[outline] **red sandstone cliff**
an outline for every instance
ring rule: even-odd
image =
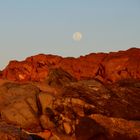
[[[96,78],[102,81],[107,81],[114,82],[121,79],[127,79],[129,78],[140,79],[140,49],[138,48],[131,48],[131,49],[124,51],[105,53],[93,53],[85,56],[81,56],[78,58],[69,57],[65,58],[59,56],[51,55],[40,54],[38,55],[29,57],[23,61],[10,61],[7,67],[1,72],[1,76],[2,78],[17,81],[22,80],[20,81],[36,80],[34,81],[42,80],[46,78],[50,69],[60,67],[78,79],[87,78]]]

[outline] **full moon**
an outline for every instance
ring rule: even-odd
[[[73,40],[78,41],[80,41],[82,38],[82,33],[78,32],[75,32],[73,35]]]

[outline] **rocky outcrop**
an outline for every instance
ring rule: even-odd
[[[140,99],[140,80],[122,80],[118,82],[113,84],[105,85],[100,82],[96,80],[81,80],[83,81],[73,82],[67,83],[63,88],[58,96],[51,95],[47,93],[43,93],[39,94],[39,99],[41,103],[42,113],[40,120],[44,129],[55,130],[61,134],[60,139],[63,139],[62,133],[68,136],[76,136],[76,139],[80,140],[99,139],[107,140],[122,139],[129,139],[127,140],[139,139],[140,135],[140,127],[139,123],[140,117],[140,111],[139,107]]]
[[[140,68],[140,61],[139,63],[140,55],[140,49],[133,48],[126,51],[122,51],[110,53],[109,54],[104,60],[102,63],[102,65],[105,71],[104,75],[105,79],[110,80],[112,82],[114,82],[118,80],[125,79],[133,78],[136,79],[140,78],[140,72],[139,74]]]
[[[140,49],[136,48],[131,48],[131,49],[124,51],[105,53],[93,53],[85,56],[81,56],[78,58],[74,58],[70,57],[66,58],[63,58],[59,56],[51,55],[40,54],[35,56],[30,57],[25,60],[20,62],[18,61],[11,61],[8,65],[2,72],[2,78],[4,78],[15,81],[37,81],[44,80],[48,75],[49,71],[53,68],[60,68],[64,70],[73,76],[78,79],[88,79],[95,78],[101,80],[99,81],[108,82],[115,82],[122,79],[130,79],[128,78],[140,79],[140,75],[139,71],[140,67],[140,61],[138,61],[140,58]]]
[[[102,114],[111,117],[117,117],[136,120],[140,118],[140,111],[139,107],[140,99],[140,90],[139,85],[140,81],[126,80],[128,81],[121,81],[117,83],[109,85],[104,85],[99,82],[95,80],[83,80],[85,81],[81,81],[74,83],[71,84],[64,89],[62,93],[63,100],[66,99],[78,103],[80,102],[82,106],[80,110],[83,109],[83,111],[81,111],[86,113],[84,114],[93,114],[91,113]],[[87,103],[85,104],[90,104],[94,107],[88,109],[87,110],[86,108],[84,112],[84,105],[83,101]],[[82,102],[78,101],[82,99]],[[76,109],[76,106],[73,108]],[[76,112],[79,110],[75,111]]]
[[[103,64],[100,60],[100,70],[96,71],[95,77],[90,75],[81,77],[71,69],[73,71],[64,71],[69,67],[67,63],[65,69],[54,65],[60,63],[65,60],[57,57],[54,57],[57,59],[52,59],[51,63],[45,62],[50,66],[45,70],[49,69],[47,76],[43,81],[29,81],[20,82],[16,81],[12,82],[7,82],[8,80],[1,81],[0,88],[0,136],[2,135],[4,139],[8,138],[12,139],[17,136],[19,137],[22,132],[33,139],[43,139],[48,140],[52,139],[57,140],[122,140],[140,140],[140,110],[139,106],[140,102],[140,80],[137,76],[135,77],[131,73],[129,78],[124,77],[121,79],[121,73],[117,79],[113,80],[111,73],[115,76],[115,70],[110,69],[109,71],[103,68],[108,65],[113,65],[110,61],[108,55],[112,55],[112,61],[119,61],[115,59],[125,59],[121,57],[127,52],[120,52],[120,57],[115,54],[102,54],[106,56],[102,57]],[[3,129],[1,129],[1,122],[8,123],[7,131],[5,131],[3,136]],[[47,58],[43,56],[38,56],[34,61],[43,60]],[[93,54],[97,57],[103,56],[101,54]],[[76,59],[72,58],[66,58],[74,62]],[[19,130],[17,131],[13,131],[9,133],[9,129]],[[127,53],[130,51],[135,51],[135,49],[130,49]],[[90,54],[86,57],[90,58]],[[28,61],[32,61],[31,57]],[[78,59],[86,59],[84,57]],[[123,67],[128,63],[124,63]],[[91,57],[90,61],[94,60]],[[53,57],[50,55],[49,59]],[[42,61],[42,65],[45,66]],[[69,74],[73,72],[73,75]],[[110,63],[105,64],[106,62]],[[81,78],[81,80],[77,79]]]
[[[108,131],[108,126],[103,127],[102,121],[97,123],[96,117],[91,117],[95,114],[100,115],[103,120],[115,118],[115,120],[124,119],[126,122],[131,120],[135,121],[137,120],[139,124],[140,116],[140,110],[139,106],[140,100],[140,80],[129,79],[125,80],[121,80],[115,83],[111,84],[104,84],[99,81],[95,79],[85,80],[80,80],[78,81],[69,74],[63,70],[57,68],[50,71],[48,78],[44,81],[44,85],[47,89],[41,88],[41,84],[33,83],[5,83],[0,86],[0,104],[1,120],[2,120],[13,125],[15,125],[27,131],[34,132],[39,132],[45,130],[54,130],[63,137],[66,136],[77,136],[77,139],[81,139],[81,133],[86,130],[80,130],[82,129],[81,125],[87,120],[86,125],[93,131],[95,128],[99,128],[93,133],[85,135],[84,139],[88,139],[90,137],[94,137],[97,139],[96,135],[99,135],[99,138],[106,137],[110,137],[112,131],[111,127]],[[89,124],[94,124],[93,127],[89,127]],[[118,132],[117,136],[122,134]],[[57,90],[49,90],[52,88]],[[115,137],[115,133],[113,137]],[[139,131],[139,125],[138,126]]]

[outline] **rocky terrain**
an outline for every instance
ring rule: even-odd
[[[0,72],[0,139],[5,140],[74,140],[140,140],[140,60],[140,49],[136,48],[132,48],[128,50],[108,53],[94,53],[76,58],[63,58],[59,56],[47,55],[42,54],[30,57],[25,60],[20,62],[16,61],[11,61],[5,69]]]

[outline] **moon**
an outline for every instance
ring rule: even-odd
[[[78,41],[80,41],[82,38],[82,33],[80,32],[75,32],[73,35],[73,40]]]

